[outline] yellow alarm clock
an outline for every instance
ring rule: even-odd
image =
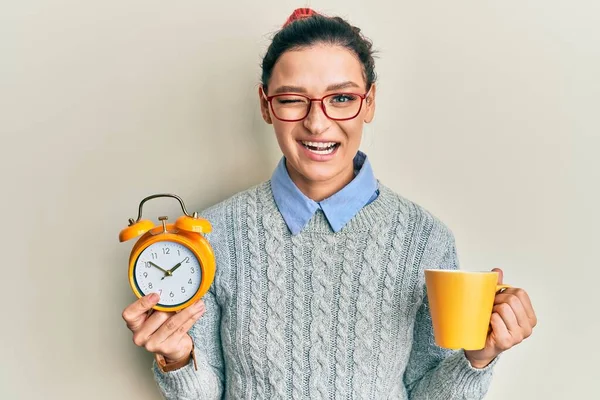
[[[129,225],[120,232],[118,241],[123,242],[142,235],[132,248],[129,260],[128,276],[131,289],[138,298],[154,292],[160,294],[160,299],[153,309],[161,311],[177,311],[193,304],[208,291],[214,279],[215,271],[215,259],[213,250],[204,235],[212,231],[211,222],[199,217],[197,213],[189,215],[181,198],[172,194],[155,194],[145,198],[140,202],[137,220],[129,219]],[[178,218],[174,224],[168,224],[166,215],[158,218],[163,226],[155,226],[151,220],[142,220],[142,209],[145,202],[158,197],[169,197],[179,200],[184,215]]]

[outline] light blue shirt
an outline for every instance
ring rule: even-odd
[[[366,205],[376,199],[379,193],[378,184],[369,161],[365,153],[358,151],[354,159],[355,178],[342,189],[330,197],[319,202],[314,201],[303,194],[291,179],[286,168],[285,157],[280,160],[271,178],[271,186],[275,202],[292,235],[299,234],[318,209],[322,210],[329,224],[334,232],[338,232]]]

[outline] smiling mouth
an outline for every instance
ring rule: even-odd
[[[320,142],[300,141],[301,144],[307,149],[315,154],[324,155],[332,153],[340,144],[339,142]]]

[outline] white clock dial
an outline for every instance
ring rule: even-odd
[[[199,262],[193,253],[184,245],[170,241],[162,241],[152,244],[143,250],[136,261],[134,273],[135,283],[143,296],[153,292],[161,294],[158,305],[168,307],[175,307],[187,301],[195,295],[199,288],[202,276]]]

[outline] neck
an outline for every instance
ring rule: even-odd
[[[321,181],[315,181],[307,179],[297,171],[286,164],[286,168],[291,179],[301,192],[306,196],[314,201],[319,202],[331,196],[339,191],[354,179],[354,167],[352,163],[337,175],[327,180]]]

